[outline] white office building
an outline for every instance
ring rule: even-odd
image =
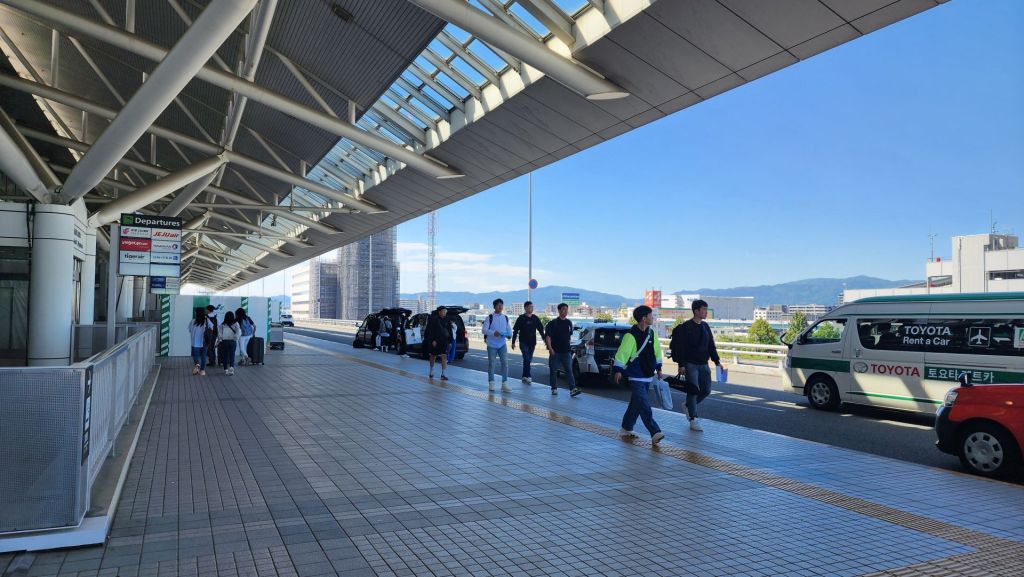
[[[1020,246],[1017,235],[988,233],[984,234],[952,237],[952,258],[934,258],[926,263],[926,282],[905,287],[882,289],[856,289],[844,291],[840,301],[849,302],[874,296],[930,294],[975,293],[1024,291],[1024,250]]]
[[[662,295],[661,307],[667,309],[681,309],[690,310],[693,301],[701,299],[708,303],[709,317],[715,319],[754,320],[754,297],[741,297],[687,294]]]
[[[756,308],[754,312],[754,320],[765,320],[769,322],[783,322],[783,321],[787,315],[787,309],[786,305],[775,304]]]

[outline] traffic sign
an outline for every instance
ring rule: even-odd
[[[530,289],[537,289],[539,285],[538,281],[535,279],[530,279],[528,285]]]
[[[566,304],[570,306],[580,306],[581,302],[580,293],[576,292],[571,293],[567,292],[561,292],[561,301]]]

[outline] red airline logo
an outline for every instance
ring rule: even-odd
[[[125,251],[151,251],[151,240],[147,238],[142,238],[122,237],[120,240],[120,250]]]

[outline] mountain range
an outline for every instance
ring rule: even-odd
[[[722,296],[753,296],[757,307],[772,304],[835,304],[844,288],[853,289],[888,288],[903,286],[917,282],[909,280],[889,280],[862,275],[845,278],[812,278],[772,285],[747,286],[728,288],[706,288],[676,291],[672,294],[696,294]],[[641,298],[630,298],[619,295],[566,286],[540,287],[533,292],[533,301],[539,304],[558,303],[563,292],[579,292],[582,301],[595,306],[617,307],[623,304],[634,305],[641,302]],[[499,291],[482,293],[441,291],[437,293],[437,303],[444,304],[480,303],[488,306],[496,297],[508,302],[521,302],[527,299],[527,290],[513,291]],[[402,293],[401,298],[425,298],[427,293]]]

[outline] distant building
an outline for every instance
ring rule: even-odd
[[[338,250],[338,259],[341,290],[341,303],[340,310],[341,318],[353,320],[362,320],[369,312],[394,307],[398,304],[400,275],[396,252],[397,234],[396,227],[363,238]]]
[[[952,237],[952,259],[935,258],[926,263],[926,282],[905,287],[882,289],[847,289],[841,297],[840,304],[874,296],[999,292],[1024,291],[1024,249],[1019,247],[1019,239],[1015,234],[984,234]]]
[[[519,302],[514,302],[512,303],[507,303],[506,306],[505,312],[509,317],[515,319],[519,314],[524,314],[525,310],[523,303]]]
[[[399,299],[399,307],[412,311],[412,314],[417,314],[423,312],[427,312],[427,305],[422,299]]]
[[[339,319],[340,307],[339,269],[336,250],[306,261],[304,267],[296,271],[292,280],[292,313],[295,318],[320,319]]]
[[[775,304],[756,308],[754,312],[754,320],[765,320],[769,322],[784,322],[784,319],[787,320],[788,311],[786,305]]]
[[[740,297],[705,295],[696,294],[680,295],[662,295],[661,303],[662,309],[691,309],[693,301],[700,299],[708,302],[709,317],[715,319],[748,320],[754,320],[754,297]]]
[[[801,305],[788,305],[784,307],[788,312],[790,318],[798,312],[803,313],[806,318],[809,322],[813,322],[819,319],[835,308],[833,305],[812,304],[805,304]]]

